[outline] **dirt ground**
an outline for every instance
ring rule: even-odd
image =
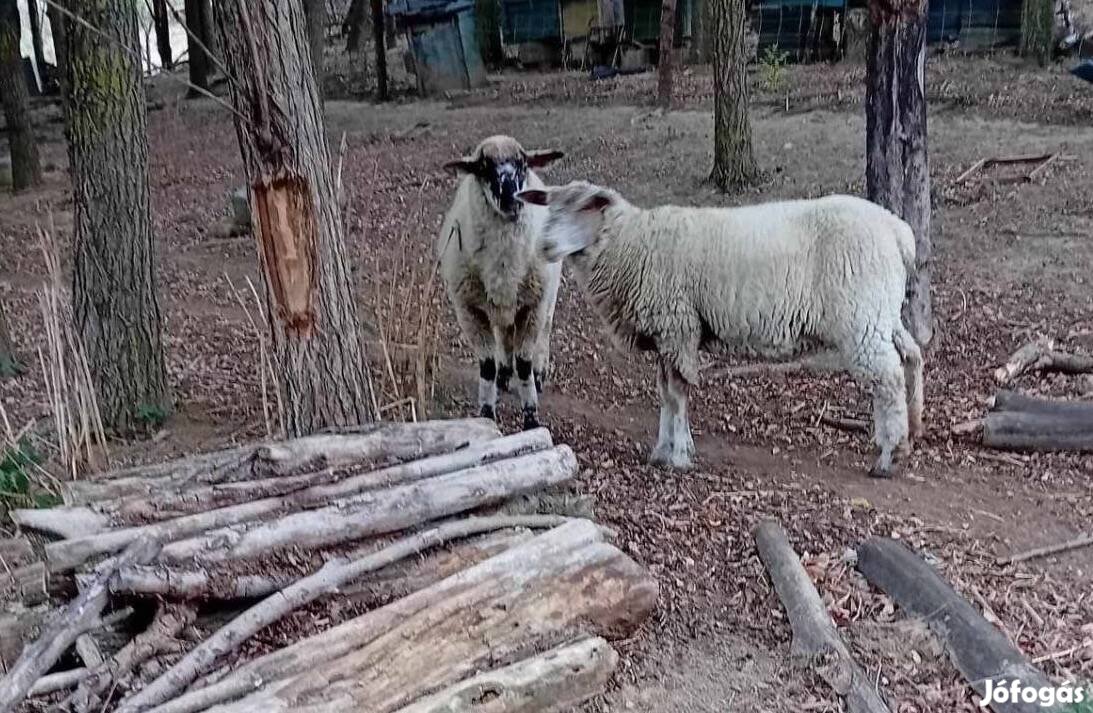
[[[656,427],[655,375],[648,359],[616,352],[570,279],[563,286],[555,324],[553,381],[544,397],[543,416],[558,441],[572,444],[583,464],[577,490],[593,498],[598,518],[618,530],[620,547],[655,573],[663,592],[657,613],[638,636],[617,645],[624,658],[613,690],[588,710],[682,711],[839,711],[840,703],[812,675],[788,665],[789,628],[753,547],[750,531],[762,518],[780,518],[854,649],[900,713],[979,710],[934,640],[867,585],[844,559],[845,551],[870,534],[897,536],[935,559],[943,572],[1054,677],[1093,680],[1093,549],[1006,567],[996,566],[995,557],[1074,537],[1093,521],[1093,458],[1073,455],[1009,455],[983,450],[972,435],[953,435],[952,426],[979,416],[996,389],[990,372],[1029,337],[1045,333],[1067,348],[1093,352],[1093,87],[1056,68],[1033,70],[1005,60],[944,58],[930,65],[930,153],[933,184],[937,336],[927,359],[927,435],[897,479],[882,482],[865,477],[869,449],[865,434],[839,431],[820,423],[820,414],[857,416],[869,410],[863,393],[846,378],[794,374],[707,380],[692,404],[700,466],[683,475],[645,465]],[[406,313],[435,318],[441,361],[434,413],[470,414],[474,374],[445,300],[428,286],[435,232],[455,186],[440,166],[491,133],[513,134],[527,146],[563,148],[568,157],[543,173],[549,183],[581,178],[613,186],[637,204],[734,204],[864,190],[864,128],[860,68],[823,66],[788,68],[783,86],[756,85],[753,120],[757,158],[768,179],[752,192],[725,198],[704,185],[712,144],[709,73],[689,70],[681,79],[681,109],[664,115],[649,110],[653,79],[647,75],[594,83],[579,74],[505,74],[487,88],[432,102],[327,102],[327,129],[334,151],[344,131],[349,238],[361,311],[373,331],[406,335]],[[178,89],[157,83],[158,102],[149,117],[152,196],[176,413],[156,439],[120,449],[119,459],[152,460],[263,433],[257,339],[225,276],[240,288],[257,274],[251,239],[218,237],[213,228],[226,212],[226,193],[243,180],[234,130],[226,111],[209,101],[177,101]],[[6,301],[20,348],[34,355],[40,332],[36,295],[43,270],[33,231],[52,214],[60,241],[66,240],[70,221],[60,124],[50,123],[46,155],[53,168],[43,191],[0,200],[0,298]],[[953,179],[980,158],[1053,153],[1062,157],[1032,182],[1009,182],[991,170],[960,186]],[[35,368],[19,380],[0,382],[0,399],[14,425],[48,414],[41,378]],[[1093,394],[1091,378],[1024,376],[1017,384],[1023,390],[1071,397]],[[515,404],[505,404],[505,428],[515,429]]]

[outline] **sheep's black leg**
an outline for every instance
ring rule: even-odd
[[[492,357],[479,359],[479,394],[480,416],[485,418],[496,419],[496,381],[497,373],[495,361]]]
[[[532,365],[530,360],[517,355],[516,360],[516,373],[520,389],[523,411],[523,428],[527,430],[539,427],[537,393],[532,378]]]

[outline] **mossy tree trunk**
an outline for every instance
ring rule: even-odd
[[[157,50],[162,68],[170,70],[173,66],[173,57],[170,39],[170,16],[167,4],[168,0],[152,0],[154,30],[156,36]]]
[[[251,213],[265,285],[282,407],[282,424],[290,436],[312,433],[327,427],[365,423],[375,419],[366,356],[351,287],[342,219],[335,194],[333,172],[322,117],[322,105],[312,71],[303,10],[298,0],[255,0],[247,3],[217,2],[216,11],[225,61],[231,74],[230,91],[240,147],[250,186]]]
[[[0,378],[4,378],[14,376],[21,372],[22,367],[17,358],[14,344],[10,333],[10,329],[6,315],[4,302],[0,299]]]
[[[760,175],[754,156],[748,106],[748,95],[745,34],[746,30],[745,0],[711,0],[712,39],[713,45],[714,109],[715,132],[714,141],[714,165],[710,179],[721,191],[732,191],[753,184]]]
[[[674,48],[675,34],[676,0],[662,0],[660,22],[658,73],[657,105],[665,110],[670,109],[672,104],[674,80],[673,76],[675,55]]]
[[[40,184],[42,177],[41,167],[29,109],[29,96],[19,47],[20,27],[18,8],[16,0],[0,0],[0,102],[3,106],[11,157],[13,190],[18,191]]]
[[[906,0],[893,4],[885,0],[870,0],[871,23],[866,98],[867,143],[866,160],[867,196],[904,219],[914,231],[916,243],[916,264],[909,278],[905,315],[909,330],[922,347],[932,340],[931,274],[932,249],[930,231],[931,210],[927,142],[927,120],[925,90],[925,71],[927,16],[927,0]]]
[[[209,46],[208,40],[211,33],[208,24],[208,17],[203,7],[205,0],[185,0],[184,10],[187,29],[187,51],[189,82],[192,86],[187,96],[193,98],[204,96],[202,90],[209,91],[210,60],[205,49]]]
[[[1020,52],[1022,56],[1034,58],[1040,65],[1044,65],[1051,58],[1054,35],[1054,25],[1055,19],[1054,0],[1023,0],[1022,9]]]
[[[126,433],[161,418],[170,407],[164,357],[161,315],[157,297],[153,237],[149,205],[146,121],[141,65],[138,58],[121,48],[138,46],[137,6],[130,0],[80,0],[81,15],[94,30],[79,22],[68,23],[65,31],[67,64],[65,112],[73,193],[74,253],[72,296],[76,330],[87,356],[104,424],[115,432]]]

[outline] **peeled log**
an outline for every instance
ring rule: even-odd
[[[174,542],[162,549],[161,560],[168,562],[213,562],[251,558],[287,547],[318,548],[407,528],[421,523],[503,501],[515,496],[559,485],[575,476],[579,467],[569,446],[562,445],[551,449],[383,490],[368,492],[328,507],[291,514],[275,521],[211,531],[199,537]]]
[[[152,710],[156,713],[191,713],[246,696],[217,710],[221,713],[265,712],[314,705],[316,711],[391,712],[414,702],[427,693],[451,685],[479,671],[568,640],[577,626],[609,638],[630,636],[653,609],[657,596],[657,584],[635,563],[614,547],[603,543],[601,530],[590,521],[573,520],[429,587],[307,639],[243,665],[212,686],[191,691]]]
[[[1060,417],[1073,417],[1081,419],[1093,420],[1093,402],[1087,401],[1067,401],[1034,397],[1010,391],[1001,391],[995,396],[993,410],[1042,414]]]
[[[208,484],[287,475],[306,469],[313,470],[379,463],[386,459],[406,460],[455,450],[466,445],[496,438],[501,434],[493,421],[486,419],[454,419],[405,424],[381,424],[361,433],[315,435],[276,443],[204,454],[146,468],[153,476],[139,475],[75,482],[69,487],[73,502],[82,503],[189,488]]]
[[[535,657],[468,679],[401,709],[397,713],[447,713],[472,710],[476,713],[559,713],[572,710],[578,705],[603,691],[617,664],[618,656],[605,640],[597,637],[559,647]]]
[[[1005,450],[1040,451],[1062,451],[1093,452],[1093,418],[1052,413],[999,411],[988,413],[984,421],[983,444],[989,447]]]
[[[423,459],[352,477],[336,483],[315,486],[290,494],[197,513],[152,525],[126,528],[51,544],[46,547],[47,558],[54,571],[70,569],[93,557],[117,551],[141,536],[150,536],[164,542],[170,542],[220,528],[256,521],[264,517],[332,504],[339,510],[345,505],[339,498],[359,495],[370,488],[411,482],[547,448],[551,445],[550,435],[544,428],[514,436],[485,442],[455,452]],[[169,549],[164,551],[164,557],[171,557]]]

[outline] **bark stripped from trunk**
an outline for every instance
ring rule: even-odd
[[[249,178],[254,228],[264,275],[281,392],[282,423],[289,435],[301,435],[329,427],[369,422],[374,419],[365,354],[351,292],[342,222],[335,194],[331,162],[322,121],[322,104],[314,78],[302,6],[291,0],[264,0],[245,3],[217,3],[217,23],[226,62],[234,78],[230,86],[240,147]]]
[[[671,108],[673,93],[674,47],[675,32],[676,0],[662,0],[659,48],[658,71],[658,86],[657,105],[667,110]]]
[[[19,48],[20,24],[16,0],[0,0],[0,95],[6,122],[12,169],[12,187],[16,192],[39,184],[42,178],[40,163],[29,111],[29,95],[25,80]]]
[[[135,5],[127,0],[84,0],[79,9],[94,31],[82,23],[68,23],[66,35],[68,59],[65,108],[74,204],[74,232],[73,303],[76,326],[86,352],[104,425],[124,433],[163,416],[169,406],[160,312],[156,288],[153,239],[149,205],[145,101],[139,60],[121,48],[137,46],[138,25]]]
[[[746,24],[744,0],[712,0],[712,32],[707,35],[713,39],[713,61],[715,105],[714,167],[710,178],[721,191],[732,191],[751,184],[758,178],[759,172],[754,157],[748,107],[745,34]]]
[[[869,199],[887,208],[907,222],[914,231],[916,242],[916,266],[909,278],[905,314],[909,328],[918,343],[924,347],[931,341],[933,333],[930,270],[932,255],[930,228],[931,209],[927,143],[927,124],[925,90],[925,43],[927,24],[927,0],[871,0],[869,7],[872,27],[867,75],[866,117],[867,123],[867,191]]]
[[[209,78],[210,60],[202,44],[208,46],[207,40],[211,34],[210,29],[207,24],[207,16],[202,7],[203,0],[185,0],[184,10],[187,29],[187,53],[190,85],[207,91],[209,87]],[[190,99],[206,95],[192,87],[187,95]]]
[[[173,58],[170,37],[169,13],[166,0],[152,0],[153,10],[153,21],[155,30],[157,49],[161,65],[165,69],[171,69],[173,65]]]

